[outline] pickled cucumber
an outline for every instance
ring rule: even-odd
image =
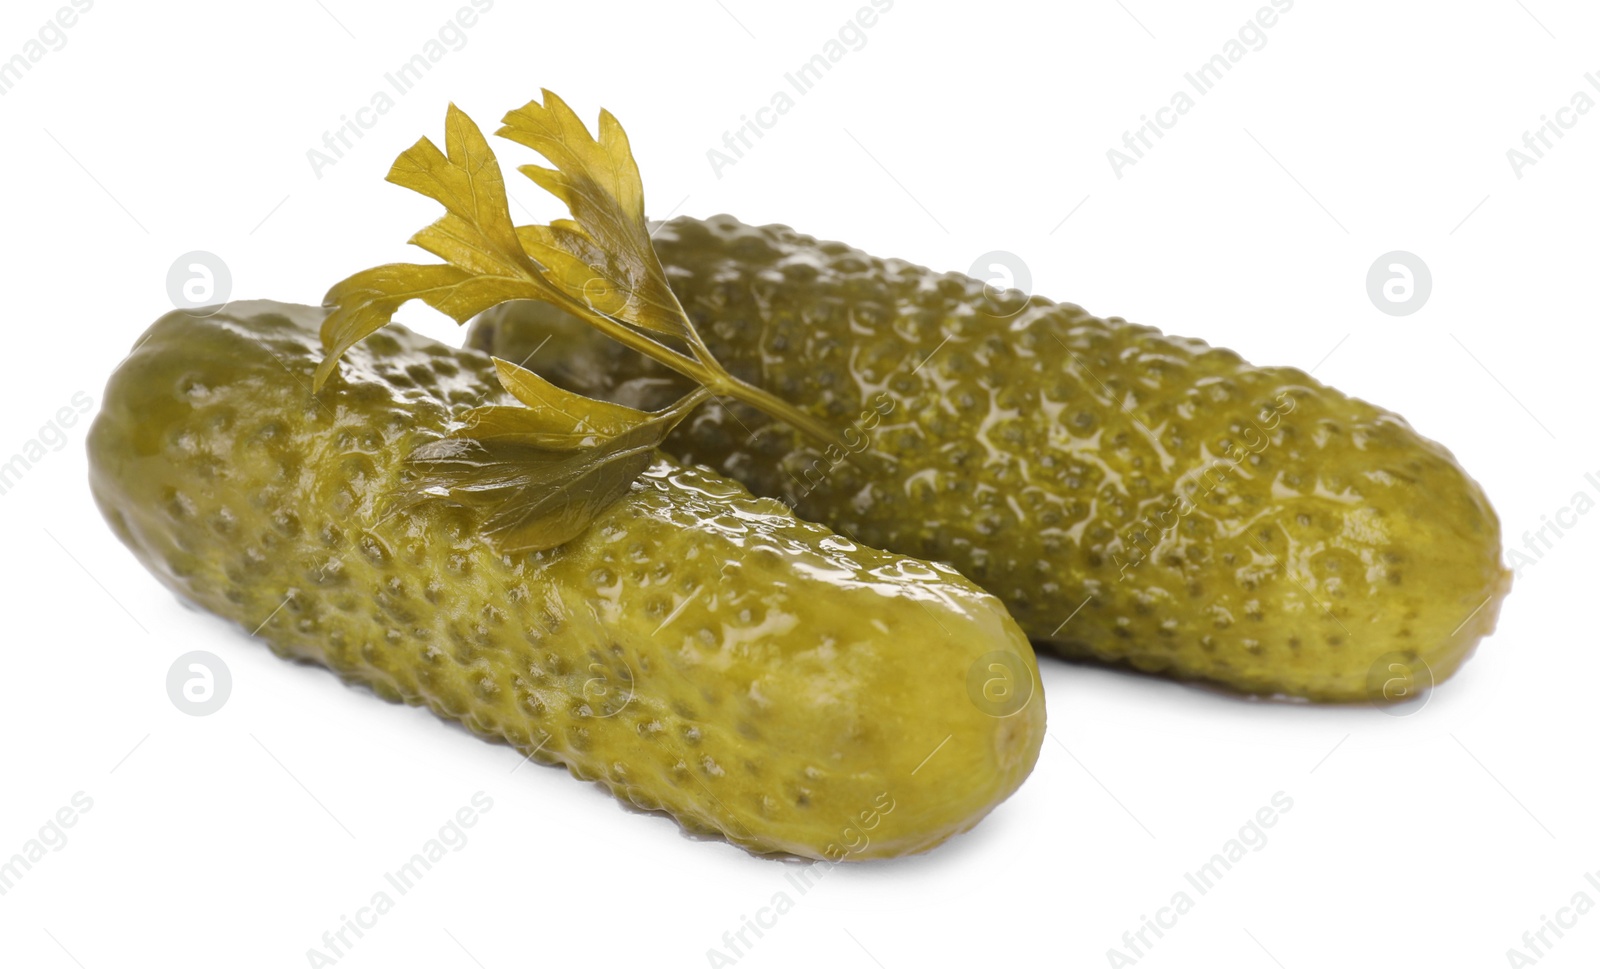
[[[392,701],[418,704],[606,788],[634,806],[668,812],[690,830],[716,832],[746,849],[844,861],[921,852],[970,827],[1019,786],[1039,755],[1045,717],[1031,647],[999,602],[949,569],[858,545],[714,474],[661,457],[579,538],[547,552],[500,556],[477,533],[473,512],[444,501],[394,502],[412,447],[445,435],[453,415],[475,404],[509,402],[486,355],[449,348],[393,326],[368,338],[345,356],[342,377],[313,397],[322,310],[258,301],[234,304],[207,319],[176,312],[158,321],[111,378],[88,444],[93,495],[116,534],[160,580],[180,595],[251,630],[282,656],[316,662]]]
[[[1212,681],[1242,691],[1335,701],[1396,700],[1451,674],[1493,627],[1511,576],[1501,563],[1499,523],[1481,490],[1443,447],[1421,437],[1398,416],[1330,389],[1296,369],[1253,367],[1229,351],[1021,293],[997,294],[970,277],[879,258],[779,226],[754,227],[722,217],[667,221],[653,238],[672,285],[710,349],[735,375],[804,406],[839,430],[837,446],[819,450],[790,429],[741,404],[706,409],[675,431],[664,448],[687,462],[703,463],[865,544],[950,564],[1001,599],[1037,644],[1066,656],[1125,664],[1147,672]],[[570,390],[640,406],[656,406],[684,391],[684,378],[601,337],[544,303],[499,306],[476,321],[469,343],[525,365]]]

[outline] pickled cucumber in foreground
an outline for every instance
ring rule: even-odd
[[[664,449],[688,462],[703,463],[863,543],[950,564],[1001,599],[1035,642],[1064,655],[1126,664],[1148,672],[1213,681],[1238,690],[1332,701],[1400,699],[1453,672],[1494,624],[1511,575],[1502,565],[1498,520],[1480,489],[1445,450],[1390,413],[1324,386],[1298,369],[1252,367],[1232,352],[1016,292],[998,295],[975,279],[867,254],[776,226],[754,227],[720,216],[667,221],[652,237],[672,286],[709,348],[735,375],[802,406],[838,431],[834,447],[818,449],[791,429],[743,405],[703,409],[666,439]],[[682,377],[592,332],[549,304],[526,301],[493,308],[476,322],[470,345],[519,362],[571,391],[652,407],[683,392]]]
[[[113,530],[173,591],[264,639],[278,655],[317,662],[390,700],[422,705],[546,763],[559,763],[641,808],[666,811],[691,830],[717,832],[746,849],[843,861],[923,851],[974,824],[1021,783],[1040,752],[1045,720],[1030,646],[998,601],[948,569],[860,546],[716,475],[660,457],[576,539],[546,551],[501,555],[482,539],[474,511],[448,501],[396,501],[414,474],[404,460],[473,405],[511,403],[489,359],[390,327],[347,351],[340,378],[312,396],[324,310],[258,301],[234,304],[206,320],[175,312],[156,323],[111,378],[88,444],[92,492]]]

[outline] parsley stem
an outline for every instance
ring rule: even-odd
[[[562,294],[563,307],[619,342],[690,378],[714,394],[729,396],[803,432],[824,448],[837,444],[837,435],[824,423],[777,396],[734,377],[713,361],[696,334],[690,343],[702,351],[695,357],[685,356],[633,328],[595,309],[581,300]]]

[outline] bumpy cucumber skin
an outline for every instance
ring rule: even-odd
[[[857,545],[713,474],[661,459],[579,539],[545,553],[501,557],[479,540],[471,512],[435,501],[406,510],[384,500],[401,480],[403,455],[445,432],[452,413],[484,401],[504,403],[488,359],[390,327],[353,349],[320,399],[309,394],[322,311],[266,302],[238,304],[206,320],[175,313],[158,321],[111,379],[89,441],[92,492],[113,529],[157,577],[183,597],[257,632],[279,655],[314,661],[390,700],[418,704],[608,788],[618,797],[750,849],[841,861],[924,851],[972,825],[1018,786],[1038,757],[1045,721],[1030,645],[997,601],[952,571]],[[981,711],[968,694],[969,669],[992,650],[1015,654],[1035,686],[1030,703],[1008,718]]]
[[[981,281],[864,253],[776,226],[753,227],[721,216],[667,221],[653,238],[676,291],[713,353],[737,375],[809,409],[841,430],[831,456],[743,405],[706,408],[666,443],[667,452],[714,468],[863,543],[950,564],[1002,599],[1035,642],[1064,655],[1130,665],[1143,671],[1212,681],[1240,691],[1335,701],[1392,700],[1452,674],[1494,624],[1511,575],[1501,564],[1499,522],[1482,492],[1444,448],[1418,435],[1398,416],[1330,389],[1297,369],[1254,367],[1229,351],[1036,297],[986,295]],[[497,307],[474,324],[471,345],[517,361],[551,337],[527,365],[574,390],[653,407],[683,392],[683,379],[540,303]],[[880,459],[855,453],[867,438]]]

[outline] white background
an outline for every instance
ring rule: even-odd
[[[381,180],[393,156],[423,134],[438,138],[449,99],[487,127],[548,85],[590,118],[605,104],[630,131],[654,216],[729,212],[953,270],[996,248],[1022,257],[1039,292],[1233,348],[1259,363],[1288,364],[1397,411],[1453,450],[1494,500],[1512,548],[1600,480],[1595,428],[1598,110],[1518,178],[1505,154],[1600,71],[1600,10],[1576,0],[1302,1],[1141,162],[1116,177],[1105,154],[1254,15],[1254,0],[950,4],[901,1],[742,159],[716,177],[706,154],[852,18],[855,1],[772,5],[749,0],[562,4],[501,1],[341,161],[315,175],[306,154],[448,22],[455,2],[100,2],[0,100],[6,378],[0,385],[0,458],[20,451],[77,391],[92,397],[144,326],[170,307],[164,279],[180,253],[210,250],[231,267],[234,296],[317,302],[330,283],[356,269],[408,255],[403,240],[437,214],[433,204]],[[1519,578],[1494,638],[1411,715],[1242,701],[1186,685],[1044,660],[1051,737],[1027,785],[974,831],[925,856],[837,869],[799,898],[781,864],[682,836],[670,820],[625,812],[601,791],[500,747],[277,658],[239,630],[181,607],[118,545],[89,501],[81,422],[1,499],[7,628],[0,717],[0,857],[16,851],[80,790],[94,806],[0,902],[0,962],[24,967],[295,966],[478,790],[494,799],[463,850],[450,856],[359,941],[340,966],[706,965],[726,933],[786,890],[796,901],[738,966],[1097,965],[1279,790],[1294,801],[1269,838],[1158,942],[1141,966],[1494,966],[1581,890],[1600,903],[1594,772],[1597,514],[1587,515]],[[193,648],[215,651],[233,671],[232,699],[209,718],[180,713],[163,686],[171,661]],[[1380,314],[1364,287],[1373,260],[1401,248],[1432,267],[1434,293],[1414,316]],[[0,59],[21,51],[58,5],[8,0],[0,14]],[[1589,912],[1559,940],[1541,966],[1591,966],[1600,955],[1600,914]],[[558,213],[531,183],[511,182],[519,204],[546,219]],[[445,340],[462,334],[414,306],[402,316]],[[508,164],[533,159],[506,143]]]

